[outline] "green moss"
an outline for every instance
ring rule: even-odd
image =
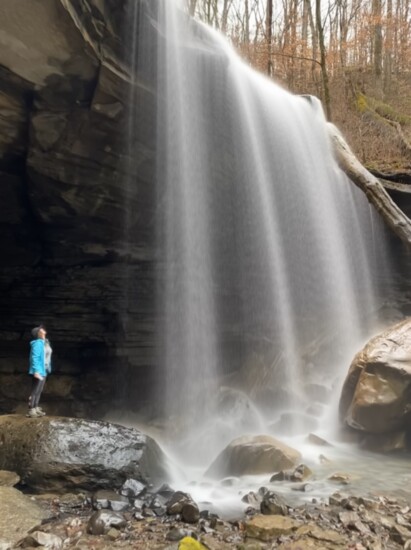
[[[358,93],[356,97],[356,107],[359,112],[363,113],[367,111],[373,113],[386,120],[396,122],[402,125],[411,124],[411,117],[400,113],[388,104],[361,93]]]
[[[356,107],[358,111],[362,113],[366,111],[368,108],[367,99],[365,95],[361,93],[358,93],[356,99]]]

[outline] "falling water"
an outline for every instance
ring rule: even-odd
[[[156,36],[157,168],[158,311],[159,395],[180,444],[180,455],[206,464],[224,444],[240,433],[281,429],[278,418],[282,411],[297,412],[288,429],[297,432],[310,404],[308,384],[319,383],[335,390],[352,357],[367,336],[376,311],[375,268],[372,219],[365,197],[347,180],[334,161],[321,104],[316,98],[296,97],[245,65],[219,33],[190,19],[173,2],[164,0],[147,7]]]

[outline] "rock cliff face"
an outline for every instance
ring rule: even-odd
[[[126,373],[128,367],[134,367],[136,388],[131,388],[138,400],[139,379],[149,382],[152,364],[154,279],[153,256],[152,198],[155,178],[154,143],[155,114],[152,76],[149,69],[142,72],[136,92],[141,98],[140,126],[131,154],[125,141],[130,77],[127,67],[127,37],[124,30],[131,15],[126,0],[34,0],[27,2],[4,0],[0,7],[0,225],[1,266],[0,277],[0,411],[13,410],[27,395],[27,359],[30,328],[41,322],[46,324],[55,351],[54,362],[56,377],[50,379],[44,398],[55,399],[55,409],[72,414],[81,413],[79,399],[90,405],[88,409],[98,415],[100,402],[106,410],[115,394],[114,372]],[[139,25],[145,18],[150,4],[140,0],[136,13]],[[132,213],[126,217],[126,203]]]

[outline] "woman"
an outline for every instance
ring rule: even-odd
[[[29,374],[33,376],[32,390],[29,399],[29,406],[28,417],[36,418],[45,415],[44,411],[39,406],[39,402],[45,383],[47,375],[51,372],[51,359],[52,349],[49,342],[46,338],[47,333],[44,327],[41,325],[32,330],[33,339],[30,343],[30,363]]]

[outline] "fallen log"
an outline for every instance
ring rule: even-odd
[[[388,194],[381,182],[366,169],[356,157],[336,127],[332,124],[328,122],[329,134],[331,139],[338,164],[352,182],[360,188],[365,194],[368,200],[376,209],[390,228],[402,241],[411,246],[411,221],[399,207],[395,203]]]
[[[411,194],[411,185],[398,183],[388,180],[380,178],[378,178],[378,179],[385,189],[389,191],[393,191],[406,194]]]

